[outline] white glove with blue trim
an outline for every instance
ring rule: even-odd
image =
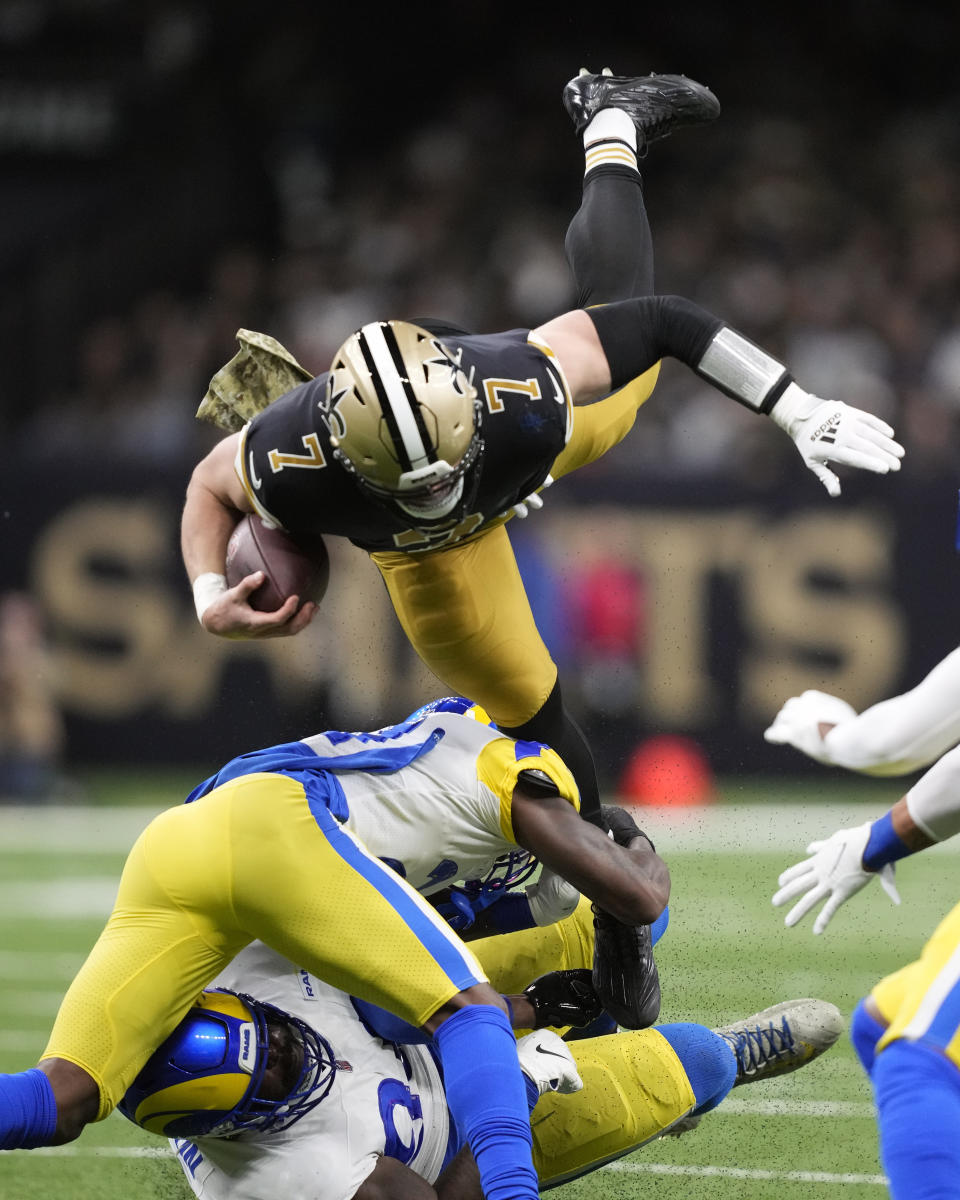
[[[798,923],[821,899],[826,901],[813,926],[814,935],[822,933],[838,908],[848,899],[874,879],[879,878],[881,885],[894,904],[902,903],[894,881],[894,863],[887,863],[878,871],[868,871],[863,866],[863,856],[870,838],[873,823],[869,821],[855,828],[839,830],[825,840],[811,842],[806,850],[811,857],[785,870],[778,878],[779,889],[772,898],[772,904],[777,907],[798,899],[785,918],[784,924],[789,928]]]

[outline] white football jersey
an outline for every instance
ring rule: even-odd
[[[241,991],[273,1004],[314,1026],[330,1043],[338,1066],[331,1091],[317,1106],[284,1131],[245,1134],[235,1139],[199,1138],[170,1140],[194,1193],[203,1200],[279,1200],[288,1196],[307,1200],[350,1200],[383,1155],[398,1159],[429,1182],[434,1182],[444,1163],[452,1130],[439,1071],[427,1046],[404,1046],[401,1051],[369,1033],[359,1019],[348,996],[295,966],[258,941],[253,942],[210,984]]]
[[[302,740],[322,758],[340,757],[381,745],[387,751],[418,745],[435,735],[442,734],[433,747],[400,770],[379,774],[364,770],[337,772],[336,777],[347,799],[349,814],[345,823],[371,853],[384,859],[425,896],[455,881],[483,877],[500,856],[517,848],[512,826],[512,795],[520,769],[536,768],[550,775],[563,795],[578,805],[578,793],[571,775],[555,752],[536,743],[517,742],[471,716],[443,712],[430,714],[411,728],[401,725],[372,733],[315,735]]]

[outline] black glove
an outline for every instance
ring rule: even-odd
[[[650,838],[639,828],[631,815],[624,809],[611,805],[603,805],[601,811],[605,822],[614,839],[618,845],[627,846],[631,840],[639,836],[644,838],[655,853],[655,848]]]
[[[601,1014],[602,1007],[591,981],[591,971],[586,969],[569,969],[548,973],[534,980],[523,992],[532,1005],[535,1016],[534,1028],[571,1026],[580,1027],[587,1026]]]

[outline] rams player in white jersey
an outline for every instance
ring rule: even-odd
[[[960,833],[960,674],[960,650],[954,650],[912,690],[857,712],[841,698],[814,690],[787,700],[765,735],[769,741],[793,746],[820,761],[879,776],[902,774],[934,763],[889,811],[874,821],[839,831],[807,847],[810,857],[781,873],[774,905],[792,904],[785,921],[791,927],[824,900],[813,930],[821,934],[839,907],[876,878],[896,903],[900,903],[893,879],[896,861]],[[878,1113],[881,1155],[894,1199],[956,1197],[960,1175],[960,903],[942,921],[916,961],[878,983],[854,1012],[850,1034],[874,1090]]]
[[[536,742],[517,742],[490,726],[482,713],[460,700],[451,712],[432,704],[400,725],[369,733],[329,733],[240,756],[194,790],[185,804],[158,815],[138,839],[126,861],[113,914],[63,1001],[39,1068],[0,1078],[0,1149],[27,1148],[67,1141],[112,1111],[150,1055],[189,1010],[197,996],[243,948],[258,938],[318,978],[387,1011],[432,1036],[443,1069],[450,1111],[474,1152],[488,1200],[537,1195],[526,1096],[505,1004],[473,954],[425,897],[459,878],[483,877],[502,855],[520,848],[628,925],[656,922],[669,900],[668,868],[635,826],[618,842],[578,816],[579,795],[571,774],[554,751]],[[540,919],[553,920],[571,909],[571,896],[549,886],[539,898]]]
[[[370,1200],[383,1195],[419,1200],[440,1196],[479,1199],[477,1172],[450,1116],[441,1072],[430,1046],[381,1026],[375,1013],[256,942],[241,952],[215,983],[226,991],[208,991],[143,1069],[120,1105],[125,1116],[152,1132],[170,1136],[185,1174],[200,1200],[273,1200],[280,1195],[307,1200]],[[788,1001],[717,1032],[689,1022],[565,1043],[550,1026],[585,1025],[600,1010],[587,968],[592,958],[592,921],[586,901],[574,914],[559,925],[480,940],[473,947],[493,983],[508,994],[531,1111],[533,1154],[541,1189],[556,1186],[632,1151],[683,1121],[713,1109],[735,1085],[767,1078],[806,1064],[833,1044],[844,1025],[834,1005],[812,1000]],[[523,968],[558,968],[517,993]],[[239,1035],[244,1025],[252,1031],[247,1043]]]

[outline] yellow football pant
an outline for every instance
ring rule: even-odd
[[[311,809],[300,783],[280,774],[249,774],[224,785],[194,803],[170,809],[153,820],[132,848],[121,878],[116,904],[105,928],[64,999],[43,1057],[61,1057],[85,1069],[100,1087],[100,1120],[113,1110],[153,1050],[178,1024],[198,995],[244,946],[256,937],[328,983],[393,1011],[417,1027],[458,992],[487,979],[477,959],[419,894],[371,854],[323,808]]]
[[[502,522],[456,545],[420,554],[378,552],[371,555],[381,573],[404,632],[422,660],[449,689],[482,705],[498,725],[509,728],[523,724],[538,712],[556,684],[557,669],[537,629],[506,529]],[[596,460],[624,438],[635,422],[637,412],[653,390],[659,370],[658,364],[625,388],[593,404],[574,408],[572,435],[551,470],[555,480]]]
[[[895,1039],[903,1038],[922,1041],[940,1050],[960,1068],[960,905],[957,905],[940,923],[925,946],[919,959],[879,982],[870,994],[888,1027],[878,1044],[878,1051]]]
[[[542,1186],[554,1186],[633,1151],[657,1136],[694,1107],[695,1099],[683,1065],[666,1039],[653,1028],[569,1043],[585,1087],[572,1095],[548,1094],[540,1099],[531,1118],[534,1142],[534,1161]],[[533,979],[546,971],[591,967],[593,954],[593,924],[590,902],[583,898],[572,916],[554,925],[479,940],[471,944],[495,988],[506,994],[518,994]]]

